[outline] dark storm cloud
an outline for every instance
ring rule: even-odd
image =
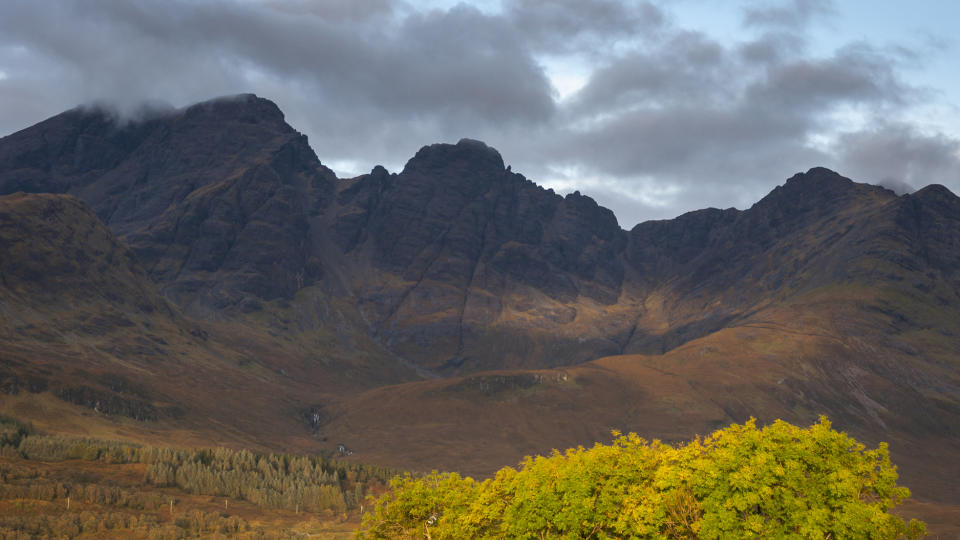
[[[172,2],[60,2],[62,9],[52,12],[45,4],[15,3],[4,8],[3,41],[25,47],[51,67],[82,78],[90,96],[101,95],[119,100],[163,93],[186,83],[191,89],[182,93],[209,93],[209,89],[229,90],[259,75],[290,80],[337,102],[335,106],[365,105],[412,114],[442,114],[449,110],[473,111],[478,119],[536,121],[550,114],[553,106],[548,81],[522,42],[495,20],[465,5],[370,25],[365,18],[341,18],[354,12],[330,8],[297,11],[292,3],[259,5],[228,2]]]
[[[912,126],[900,123],[880,125],[872,129],[844,134],[839,139],[839,161],[850,176],[865,182],[880,184],[900,193],[907,192],[932,183],[941,183],[948,179],[960,179],[960,142],[939,134],[929,135],[920,133]]]
[[[127,116],[142,113],[142,101],[165,101],[181,106],[220,95],[253,92],[276,101],[294,127],[307,133],[321,160],[341,170],[363,172],[380,162],[395,170],[423,144],[478,137],[499,148],[508,163],[532,179],[582,191],[615,209],[624,227],[641,219],[668,217],[703,206],[747,206],[793,173],[818,165],[831,166],[856,179],[919,185],[959,180],[955,139],[914,128],[902,113],[929,95],[905,82],[902,73],[925,56],[907,48],[852,42],[828,53],[810,54],[809,28],[830,23],[832,4],[815,0],[747,4],[740,38],[723,41],[678,23],[666,3],[617,0],[506,0],[484,9],[465,4],[424,9],[419,2],[392,0],[145,1],[65,0],[44,3],[15,0],[0,3],[0,133],[8,133],[83,102],[108,103]],[[587,77],[582,90],[562,99],[545,72],[568,63]]]
[[[57,84],[39,85],[47,88],[48,116],[82,101],[109,101],[121,110],[133,110],[141,100],[165,100],[182,105],[219,95],[253,91],[277,101],[295,126],[307,132],[323,158],[389,162],[400,158],[377,152],[387,149],[412,155],[418,145],[494,126],[505,129],[515,124],[536,125],[553,116],[555,106],[549,81],[514,27],[464,4],[448,10],[411,11],[402,4],[368,1],[239,3],[219,0],[205,2],[87,1],[61,0],[55,10],[45,3],[15,2],[0,5],[0,46],[21,47],[33,67],[22,71],[49,73]],[[0,86],[0,98],[18,92],[19,70]],[[41,119],[36,116],[4,127],[7,132]]]
[[[728,90],[723,78],[730,76],[729,69],[733,68],[726,59],[722,47],[698,33],[684,32],[673,36],[652,50],[632,51],[595,70],[589,82],[579,93],[573,103],[573,112],[579,114],[602,114],[622,109],[628,109],[644,106],[657,106],[692,103],[707,106],[712,102],[725,99],[724,92]]]
[[[391,17],[395,14],[394,2],[390,0],[328,0],[320,2],[315,2],[299,0],[267,0],[266,5],[277,10],[297,15],[307,15],[320,17],[326,20],[331,20],[341,22],[350,22],[380,20]]]
[[[616,0],[554,0],[547,2],[540,0],[506,0],[504,18],[536,49],[555,54],[560,52],[595,53],[595,48],[608,46],[611,41],[627,36],[632,38],[639,36],[651,37],[664,25],[665,17],[660,8],[649,2],[638,1],[624,2]]]
[[[828,58],[814,59],[796,58],[768,67],[762,78],[748,87],[744,97],[746,102],[757,108],[771,107],[782,113],[806,115],[828,110],[833,107],[847,104],[858,105],[891,106],[900,105],[911,97],[912,89],[904,85],[897,76],[888,57],[866,45],[858,44],[843,48]]]

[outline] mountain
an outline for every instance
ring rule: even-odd
[[[413,370],[395,362],[383,363],[384,351],[373,342],[357,342],[348,355],[326,346],[320,355],[315,342],[311,348],[281,336],[268,327],[200,321],[189,317],[162,295],[134,254],[109,231],[86,204],[70,195],[21,193],[0,197],[0,398],[4,412],[31,419],[48,430],[65,434],[197,445],[225,442],[252,448],[314,449],[317,444],[310,431],[311,417],[342,392],[354,392],[392,382],[416,379]],[[322,333],[315,333],[314,340],[332,339]]]
[[[513,364],[554,365],[575,362],[618,350],[619,344],[603,329],[587,328],[590,340],[584,344],[584,330],[570,325],[579,309],[596,314],[619,299],[626,237],[611,212],[578,194],[560,197],[505,169],[499,153],[474,140],[423,148],[397,176],[378,168],[359,178],[340,182],[319,162],[303,136],[288,126],[274,103],[246,94],[208,102],[136,122],[120,122],[101,110],[74,109],[4,139],[0,149],[0,193],[27,192],[68,193],[84,200],[119,239],[128,245],[165,294],[193,316],[211,320],[227,314],[259,311],[271,300],[285,306],[300,290],[311,287],[328,303],[336,297],[360,308],[372,332],[397,353],[427,368],[476,370]],[[627,332],[627,317],[599,323]],[[501,343],[502,353],[488,350],[491,337]],[[565,351],[556,358],[549,349]]]
[[[334,174],[320,165],[304,136],[289,128],[275,104],[249,95],[203,103],[172,113],[160,113],[139,122],[120,121],[101,109],[74,109],[4,139],[0,154],[0,167],[4,171],[0,193],[31,192],[70,193],[86,202],[115,235],[125,242],[168,297],[198,312],[289,296],[295,291],[296,273],[303,273],[312,252],[307,235],[310,209],[329,203],[335,181]]]
[[[512,171],[497,151],[473,139],[424,147],[396,174],[378,166],[359,178],[337,179],[272,102],[249,94],[124,120],[96,108],[76,108],[0,140],[0,335],[4,404],[52,429],[120,436],[332,451],[340,441],[356,451],[355,459],[422,469],[445,467],[483,475],[526,454],[605,439],[613,427],[675,442],[749,417],[809,423],[822,413],[867,442],[889,441],[910,485],[941,501],[960,501],[953,479],[960,471],[960,198],[936,184],[904,196],[818,168],[797,174],[748,209],[707,209],[622,230],[611,212],[580,193],[561,196]],[[38,402],[57,414],[30,412]]]
[[[326,430],[385,461],[398,447],[406,449],[400,463],[411,468],[443,467],[483,474],[491,462],[510,462],[512,457],[607,439],[611,429],[634,430],[648,437],[677,442],[753,416],[767,423],[779,417],[802,425],[825,413],[843,429],[872,444],[888,441],[905,477],[920,495],[960,501],[955,479],[960,472],[960,380],[958,374],[960,323],[960,199],[939,185],[900,197],[882,188],[855,183],[823,168],[793,177],[748,210],[704,210],[667,221],[642,223],[631,231],[625,257],[646,294],[632,335],[624,341],[626,353],[550,370],[483,373],[370,390],[346,400]]]

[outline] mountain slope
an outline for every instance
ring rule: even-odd
[[[704,210],[669,221],[643,223],[632,231],[627,257],[650,290],[627,349],[645,353],[610,357],[552,371],[505,371],[371,390],[350,400],[328,429],[371,457],[415,468],[447,466],[485,474],[524,455],[605,439],[610,429],[635,430],[646,436],[676,441],[754,416],[765,422],[778,418],[805,424],[826,413],[840,427],[869,442],[889,441],[908,481],[922,496],[956,501],[960,496],[953,479],[960,471],[960,395],[960,290],[959,286],[960,199],[939,185],[900,197],[879,187],[857,184],[821,168],[795,176],[747,211]],[[391,455],[402,447],[401,458]]]
[[[323,432],[348,443],[362,460],[395,464],[416,469],[449,468],[483,476],[526,455],[608,440],[610,430],[635,431],[646,437],[676,442],[754,417],[765,423],[778,418],[805,425],[825,413],[838,427],[871,444],[888,441],[907,483],[921,499],[958,500],[960,494],[953,479],[960,473],[960,400],[955,349],[945,344],[933,346],[906,333],[879,340],[897,324],[889,315],[863,306],[882,306],[889,298],[868,288],[832,288],[815,291],[796,301],[765,310],[745,320],[660,354],[614,356],[553,370],[487,372],[466,376],[373,389],[345,400]],[[956,333],[960,328],[956,319],[933,330]]]
[[[395,175],[380,167],[361,177],[337,180],[269,100],[240,95],[124,122],[98,110],[75,109],[0,140],[0,193],[29,192],[0,198],[0,287],[4,389],[3,403],[30,416],[37,399],[58,412],[37,418],[52,429],[82,431],[91,427],[130,438],[166,437],[330,450],[341,441],[356,451],[356,459],[420,468],[446,467],[485,474],[526,454],[605,438],[609,428],[634,429],[645,436],[679,440],[752,416],[806,423],[824,413],[865,441],[889,440],[910,481],[944,500],[960,500],[949,471],[959,471],[960,405],[960,199],[939,185],[904,196],[818,168],[795,175],[747,210],[707,209],[622,230],[611,212],[580,193],[560,196],[511,171],[496,150],[474,140],[425,146]],[[105,414],[101,403],[129,403]],[[61,392],[72,384],[90,389]]]
[[[19,194],[0,197],[0,398],[4,411],[34,420],[39,427],[61,433],[196,444],[214,442],[260,448],[298,448],[315,450],[322,447],[313,437],[310,417],[343,392],[353,392],[391,382],[414,379],[415,375],[372,342],[358,343],[348,356],[329,347],[322,357],[314,348],[279,336],[266,327],[228,325],[192,320],[161,296],[131,251],[113,236],[86,205],[69,195]]]
[[[953,239],[958,232],[951,208],[958,199],[942,187],[932,186],[913,195],[899,197],[880,187],[855,183],[824,168],[796,175],[746,211],[699,211],[668,221],[643,223],[632,229],[628,260],[659,287],[654,297],[670,298],[671,302],[659,306],[668,331],[660,336],[650,336],[641,325],[626,351],[662,352],[688,339],[687,327],[718,329],[743,316],[806,291],[833,284],[857,283],[869,285],[913,280],[927,288],[943,282],[942,292],[956,308],[956,258],[960,252],[948,242],[932,245],[936,235]],[[928,215],[923,225],[911,223],[910,212]],[[928,258],[935,250],[951,261],[944,264]],[[928,194],[940,193],[935,202]]]

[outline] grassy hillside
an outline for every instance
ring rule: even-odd
[[[0,409],[32,422],[48,433],[130,440],[177,446],[219,445],[266,450],[331,451],[339,442],[315,438],[315,429],[336,397],[392,382],[414,379],[414,371],[394,359],[357,328],[363,324],[355,310],[303,294],[296,308],[316,312],[319,305],[343,319],[344,332],[330,327],[291,328],[288,311],[273,305],[249,320],[197,322],[164,298],[136,260],[81,201],[65,195],[17,194],[0,198],[0,348]]]
[[[943,348],[931,348],[931,356],[910,354],[915,331],[887,332],[883,338],[874,337],[890,323],[886,314],[862,310],[864,305],[881,305],[885,298],[871,289],[851,289],[846,292],[819,290],[804,299],[765,310],[739,324],[685,344],[661,355],[620,355],[555,370],[487,372],[458,378],[410,383],[369,390],[345,401],[334,412],[323,433],[348,442],[366,460],[421,470],[438,468],[485,475],[526,455],[605,440],[611,429],[637,432],[649,438],[678,442],[754,416],[764,423],[779,418],[796,423],[808,423],[826,413],[838,427],[871,444],[889,440],[895,461],[902,466],[904,480],[919,498],[954,502],[959,495],[953,478],[960,476],[958,429],[950,387],[956,384],[956,360]]]

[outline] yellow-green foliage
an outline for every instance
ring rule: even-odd
[[[676,448],[630,434],[617,437],[613,444],[573,449],[547,457],[525,458],[519,469],[503,468],[494,478],[481,482],[452,473],[434,473],[422,478],[398,477],[366,518],[361,536],[372,538],[738,538],[842,538],[887,539],[922,536],[925,525],[912,520],[909,525],[888,511],[910,495],[908,489],[898,486],[896,468],[891,464],[885,443],[870,451],[846,434],[835,431],[824,417],[806,430],[781,421],[758,430],[753,420],[718,431],[710,436]]]

